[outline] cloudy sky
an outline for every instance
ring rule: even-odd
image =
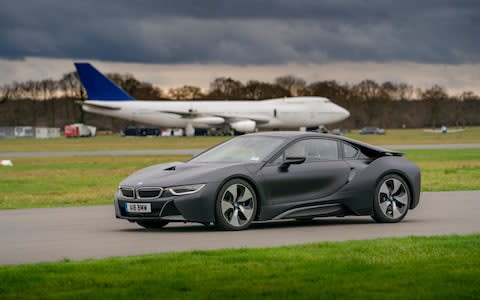
[[[464,90],[480,91],[480,1],[409,1],[275,0],[174,0],[129,1],[125,0],[66,1],[62,0],[3,0],[0,6],[0,84],[30,79],[55,78],[73,70],[72,61],[93,61],[101,71],[131,73],[140,79],[152,82],[162,88],[190,84],[206,87],[216,76],[230,76],[242,80],[252,79],[269,80],[281,75],[293,74],[311,81],[333,79],[343,82],[356,82],[367,78],[405,82],[421,87],[427,87],[435,83],[443,84],[452,93]]]

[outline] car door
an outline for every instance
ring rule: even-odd
[[[339,144],[335,139],[321,138],[309,138],[297,141],[290,145],[283,151],[279,155],[273,162],[267,164],[262,170],[262,176],[264,189],[270,205],[280,205],[288,203],[316,200],[329,195],[341,188],[347,182],[350,169],[349,165],[341,159],[339,148]],[[302,157],[306,157],[305,162],[298,164],[293,164],[286,168],[281,167],[285,157]]]

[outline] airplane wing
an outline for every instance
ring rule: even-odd
[[[209,117],[213,117],[222,118],[225,120],[225,123],[230,123],[240,121],[249,120],[254,121],[258,124],[265,124],[270,122],[270,118],[264,116],[246,115],[244,116],[240,115],[230,116],[221,114],[217,114],[201,113],[196,111],[192,111],[188,112],[182,111],[162,110],[158,112],[174,114],[181,116],[183,118],[193,118],[191,119],[200,118],[205,119]],[[215,124],[219,124],[216,121]]]
[[[223,117],[230,121],[231,122],[247,120],[251,120],[256,122],[256,124],[266,124],[270,122],[270,118],[263,116],[257,116],[253,115],[245,116],[237,115],[239,116],[231,117]]]
[[[81,105],[84,106],[90,106],[90,107],[102,109],[107,110],[119,110],[122,108],[118,107],[117,107],[106,105],[95,104],[81,101],[76,101],[76,103]]]

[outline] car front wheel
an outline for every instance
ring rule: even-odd
[[[254,220],[257,208],[257,198],[254,190],[251,185],[244,180],[240,179],[234,179],[225,183],[217,196],[216,207],[216,224],[220,229],[227,230],[242,230],[247,228],[252,222]]]
[[[389,174],[382,178],[377,185],[374,202],[374,215],[371,217],[376,221],[382,223],[394,223],[399,222],[407,215],[411,200],[411,193],[408,186],[403,178],[395,174]]]

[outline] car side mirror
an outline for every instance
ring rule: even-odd
[[[301,164],[305,162],[306,158],[307,157],[286,157],[283,162],[280,166],[280,169],[285,170],[287,170],[290,165],[295,164]]]

